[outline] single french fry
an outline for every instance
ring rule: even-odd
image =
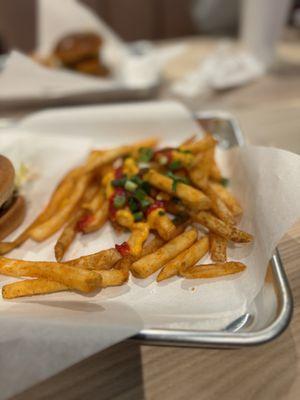
[[[58,185],[52,195],[46,207],[24,231],[16,238],[11,242],[0,242],[0,255],[6,254],[16,248],[19,247],[28,240],[30,236],[30,232],[32,228],[45,221],[52,216],[59,206],[64,199],[68,196],[72,189],[74,184],[74,179],[79,175],[81,171],[80,167],[71,170],[62,180]]]
[[[182,183],[177,183],[175,192],[173,189],[173,181],[172,179],[157,172],[153,170],[151,170],[144,175],[144,179],[150,183],[151,185],[172,195],[174,195],[181,199],[184,203],[190,206],[195,210],[208,209],[210,206],[210,200],[205,194],[189,185]]]
[[[204,190],[207,188],[209,175],[212,166],[214,151],[214,147],[212,147],[204,152],[204,153],[200,155],[202,156],[198,163],[194,165],[191,169],[188,170],[190,178],[194,185],[198,188],[202,190]]]
[[[211,182],[211,187],[232,212],[234,216],[238,216],[242,213],[242,209],[240,205],[232,193],[226,188],[220,184],[215,182]]]
[[[117,269],[113,268],[109,270],[97,270],[96,272],[101,276],[102,280],[102,287],[105,288],[105,287],[118,286],[123,285],[128,279],[128,273],[121,269]]]
[[[101,207],[94,213],[91,216],[91,221],[83,228],[82,232],[85,234],[99,230],[104,224],[107,220],[109,211],[109,203],[106,199]]]
[[[131,228],[131,233],[129,238],[127,241],[128,244],[130,249],[130,254],[134,256],[139,256],[142,252],[143,245],[144,243],[147,239],[149,235],[149,227],[147,223],[141,222],[139,223],[134,223]]]
[[[214,214],[220,219],[226,223],[229,224],[233,225],[235,222],[234,217],[232,213],[223,201],[212,188],[210,184],[209,184],[206,189],[205,193],[207,194],[211,201],[211,209]]]
[[[91,199],[89,199],[83,200],[82,205],[81,203],[81,208],[93,214],[99,210],[103,204],[105,200],[105,197],[103,192],[96,186],[95,189],[96,189]]]
[[[185,147],[183,146],[189,145],[195,142],[196,138],[196,135],[193,135],[187,138],[187,139],[183,141],[179,147]]]
[[[164,265],[157,278],[157,281],[161,281],[169,278],[190,267],[194,265],[208,252],[209,246],[209,241],[207,236],[200,239],[192,245],[192,246],[176,256],[176,257]]]
[[[30,279],[28,280],[24,280],[4,285],[2,288],[2,295],[4,299],[11,299],[21,297],[37,295],[42,294],[47,294],[62,291],[68,291],[69,289],[68,287],[60,283],[43,279]]]
[[[222,178],[222,174],[219,167],[218,166],[216,161],[215,158],[212,162],[210,173],[209,175],[210,179],[215,180],[213,181],[219,182]]]
[[[50,237],[62,227],[78,204],[81,198],[82,197],[91,177],[90,173],[81,176],[77,181],[71,194],[63,202],[60,207],[54,215],[44,222],[38,225],[33,227],[30,231],[30,237],[36,241],[40,242]]]
[[[199,223],[205,227],[210,231],[228,240],[239,243],[247,243],[252,241],[253,237],[252,235],[224,222],[211,214],[210,212],[202,211],[196,214],[191,214],[194,221]]]
[[[217,262],[222,263],[226,262],[227,258],[227,245],[228,241],[224,238],[211,232],[210,232],[209,236],[210,252],[211,258],[213,262]]]
[[[142,141],[134,143],[131,145],[127,145],[104,151],[94,151],[92,156],[88,161],[85,166],[85,171],[88,172],[100,167],[104,165],[112,162],[118,158],[126,155],[141,147],[155,147],[158,141],[157,138],[149,138]]]
[[[169,217],[164,211],[162,208],[160,208],[153,210],[148,216],[147,221],[149,224],[150,228],[156,230],[159,235],[165,240],[170,240],[176,229],[175,225],[173,223]]]
[[[141,278],[145,278],[149,276],[160,268],[166,263],[190,246],[196,240],[197,236],[197,232],[194,228],[181,234],[168,242],[156,251],[153,253],[143,257],[131,265],[131,271],[136,277]]]
[[[186,145],[180,146],[180,149],[183,150],[190,151],[195,154],[196,153],[207,151],[209,149],[215,146],[216,145],[216,141],[211,135],[207,135],[202,139],[201,139],[198,141],[197,142]]]
[[[102,281],[101,277],[93,271],[86,270],[69,266],[64,264],[52,262],[20,261],[22,260],[11,259],[0,257],[0,273],[10,276],[20,277],[24,276],[31,277],[40,278],[52,281],[58,282],[70,288],[85,292],[90,292],[101,286]]]
[[[237,273],[244,271],[246,267],[243,263],[237,262],[227,262],[225,263],[219,263],[203,265],[199,265],[189,268],[182,273],[182,276],[189,279],[201,279],[214,278]]]
[[[91,270],[96,270],[109,269],[117,263],[121,258],[120,254],[114,247],[109,249],[103,250],[99,252],[84,256],[71,260],[65,262],[62,264],[68,265],[73,267],[77,267],[86,269]]]

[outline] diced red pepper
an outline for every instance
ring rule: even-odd
[[[81,219],[77,222],[76,226],[76,230],[79,232],[83,232],[92,221],[93,221],[94,217],[92,214],[87,214],[80,218]]]
[[[115,246],[116,250],[119,252],[122,257],[124,257],[130,254],[130,247],[128,243],[127,242],[123,242],[123,243],[119,245],[117,243]]]
[[[163,209],[165,209],[165,206],[163,201],[158,201],[158,200],[156,201],[147,208],[146,213],[147,216],[153,211],[160,208]]]

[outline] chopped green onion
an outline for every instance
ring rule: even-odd
[[[128,200],[128,203],[130,211],[133,213],[137,211],[138,211],[139,207],[139,205],[137,201],[137,200],[132,197],[131,196]]]
[[[133,214],[134,220],[136,222],[142,221],[144,217],[143,212],[139,211],[140,212],[137,212]]]
[[[143,181],[138,175],[135,175],[131,177],[130,180],[137,184],[138,186],[142,185]]]
[[[172,170],[176,170],[181,168],[182,166],[182,164],[180,160],[175,160],[173,161],[169,164],[169,168]]]
[[[160,216],[164,216],[166,214],[165,211],[161,210],[158,212],[159,217]]]
[[[158,161],[160,165],[166,165],[168,162],[168,157],[164,155],[160,155],[158,158]]]
[[[171,178],[173,180],[172,189],[175,193],[176,192],[177,184],[180,183],[189,184],[190,182],[188,178],[179,176],[174,174],[173,172],[169,171],[167,172],[167,176]]]
[[[186,154],[192,154],[192,152],[190,150],[180,149],[181,148],[177,149],[178,152]]]
[[[132,181],[131,180],[127,180],[124,186],[124,188],[128,191],[133,192],[137,189],[138,185]]]
[[[224,177],[220,180],[220,184],[225,187],[227,187],[229,184],[229,179]]]
[[[145,191],[139,188],[135,191],[134,196],[140,201],[141,201],[145,199],[147,195]]]
[[[117,187],[124,187],[125,184],[127,179],[125,176],[124,178],[116,179],[112,180],[112,186]]]
[[[141,162],[147,163],[148,162],[152,159],[153,155],[153,150],[151,148],[143,147],[139,149],[139,157],[138,161]]]
[[[151,186],[149,182],[143,181],[141,185],[142,190],[144,190],[146,194],[150,194],[151,188]]]
[[[126,203],[126,197],[123,193],[122,195],[117,195],[115,196],[113,201],[114,207],[118,209],[123,207]]]
[[[144,209],[148,207],[151,203],[148,199],[143,199],[141,200],[140,201],[141,207]]]

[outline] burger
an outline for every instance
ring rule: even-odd
[[[25,201],[23,196],[19,195],[18,191],[15,186],[15,170],[11,162],[4,156],[0,155],[0,240],[4,239],[7,236],[12,232],[23,222],[25,215]]]

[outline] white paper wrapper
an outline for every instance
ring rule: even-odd
[[[61,293],[7,302],[0,300],[1,351],[5,356],[0,361],[1,372],[0,383],[5,382],[6,391],[2,398],[24,388],[109,345],[138,331],[143,327],[180,327],[188,329],[220,329],[245,312],[262,286],[268,262],[276,244],[290,225],[296,221],[300,213],[299,196],[300,192],[299,181],[300,159],[297,155],[276,149],[253,147],[243,147],[219,153],[219,160],[245,210],[240,226],[255,235],[255,241],[252,245],[235,246],[230,249],[232,259],[245,262],[248,267],[245,273],[224,279],[208,280],[183,280],[178,278],[159,284],[155,283],[155,276],[142,280],[131,278],[128,284],[121,287],[109,288],[93,296],[83,296],[73,293]],[[29,204],[27,221],[41,208],[61,175],[85,157],[89,149],[95,145],[112,146],[157,134],[164,144],[177,144],[195,132],[201,134],[187,111],[178,104],[161,102],[119,106],[91,107],[47,111],[28,118],[17,127],[0,132],[0,152],[10,156],[16,161],[33,162],[38,168],[41,177],[26,188]],[[109,247],[124,240],[124,236],[117,236],[108,224],[101,232],[78,238],[66,256],[71,258],[90,253]],[[53,260],[53,246],[56,236],[41,244],[29,242],[9,256],[35,260]],[[1,284],[12,280],[12,278],[1,277]],[[23,367],[26,363],[26,375]]]

